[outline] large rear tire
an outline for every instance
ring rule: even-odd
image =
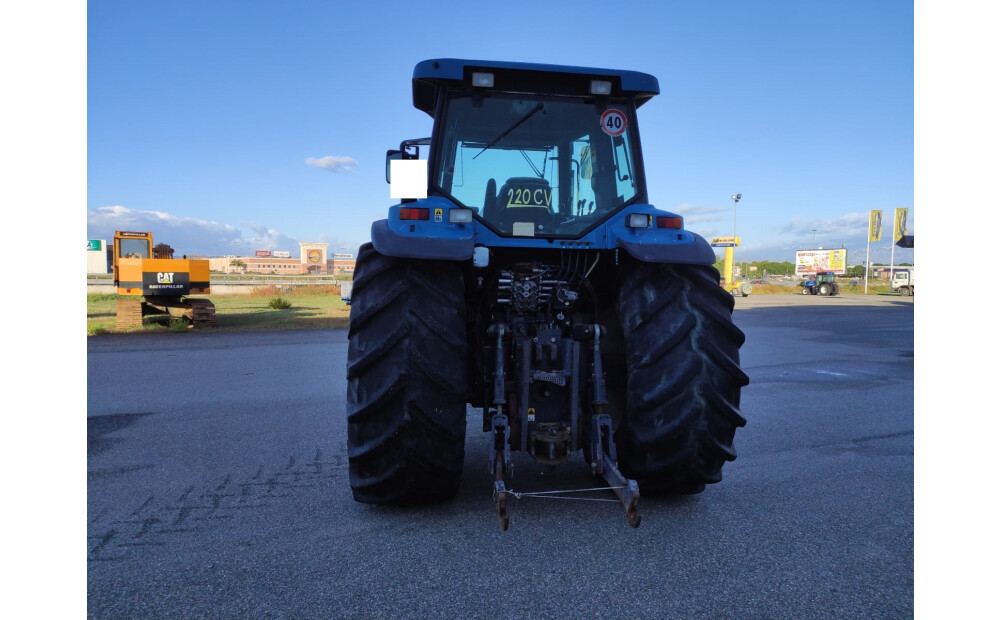
[[[625,415],[615,434],[620,468],[625,475],[638,481],[641,493],[700,493],[708,483],[720,482],[722,465],[737,458],[733,446],[735,429],[747,424],[739,409],[741,388],[750,382],[739,366],[739,349],[746,337],[732,322],[733,298],[717,286],[718,274],[714,267],[642,264],[625,278],[618,298],[618,310],[625,341],[627,382]]]
[[[349,476],[354,499],[364,503],[402,505],[446,500],[457,494],[463,465],[466,427],[467,345],[463,272],[455,263],[444,261],[404,260],[381,255],[369,243],[360,247],[352,293],[347,372],[348,384],[347,400]]]

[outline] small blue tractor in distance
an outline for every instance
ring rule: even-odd
[[[655,208],[649,201],[635,111],[660,92],[656,77],[639,72],[506,62],[439,59],[417,63],[412,78],[413,105],[434,118],[432,137],[408,140],[387,154],[387,179],[394,160],[419,160],[421,146],[428,147],[426,197],[405,198],[372,226],[371,240],[358,251],[352,296],[347,373],[349,475],[354,498],[363,503],[402,505],[449,499],[457,493],[463,468],[468,404],[482,411],[482,430],[492,437],[490,465],[495,507],[502,529],[509,527],[508,502],[521,495],[506,487],[514,451],[524,451],[543,464],[557,465],[578,452],[619,498],[630,526],[638,527],[640,488],[643,494],[693,494],[720,480],[723,463],[735,459],[734,433],[747,422],[740,412],[740,389],[749,382],[738,361],[745,335],[732,323],[733,296],[720,286],[713,250],[705,239],[684,229],[682,216]]]
[[[832,272],[818,272],[800,283],[803,295],[816,295],[833,296],[839,294],[839,288],[835,280],[835,274]]]

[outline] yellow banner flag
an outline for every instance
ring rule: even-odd
[[[870,210],[870,216],[869,235],[868,242],[877,242],[881,240],[882,226],[882,210]]]
[[[907,224],[908,208],[895,208],[895,218],[893,238],[894,243],[900,240],[902,236],[907,235]]]

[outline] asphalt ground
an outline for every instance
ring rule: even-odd
[[[347,476],[345,401],[346,331],[251,333],[194,333],[90,337],[87,341],[87,615],[98,618],[907,618],[914,609],[913,298],[753,296],[736,299],[735,322],[748,336],[740,357],[752,383],[743,390],[742,409],[749,423],[736,434],[737,460],[725,466],[723,481],[690,498],[642,498],[642,527],[629,529],[617,503],[523,498],[515,503],[509,532],[501,532],[492,509],[488,435],[481,433],[480,412],[469,410],[464,480],[458,497],[441,505],[408,509],[373,507],[352,501]],[[517,492],[597,486],[580,457],[550,470],[515,452],[515,472],[508,485]]]

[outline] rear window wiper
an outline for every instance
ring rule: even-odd
[[[484,152],[498,143],[505,137],[536,113],[544,108],[544,106],[540,101],[536,106],[529,111],[510,127],[499,135],[491,142],[487,145],[478,153],[472,158],[475,159]]]

